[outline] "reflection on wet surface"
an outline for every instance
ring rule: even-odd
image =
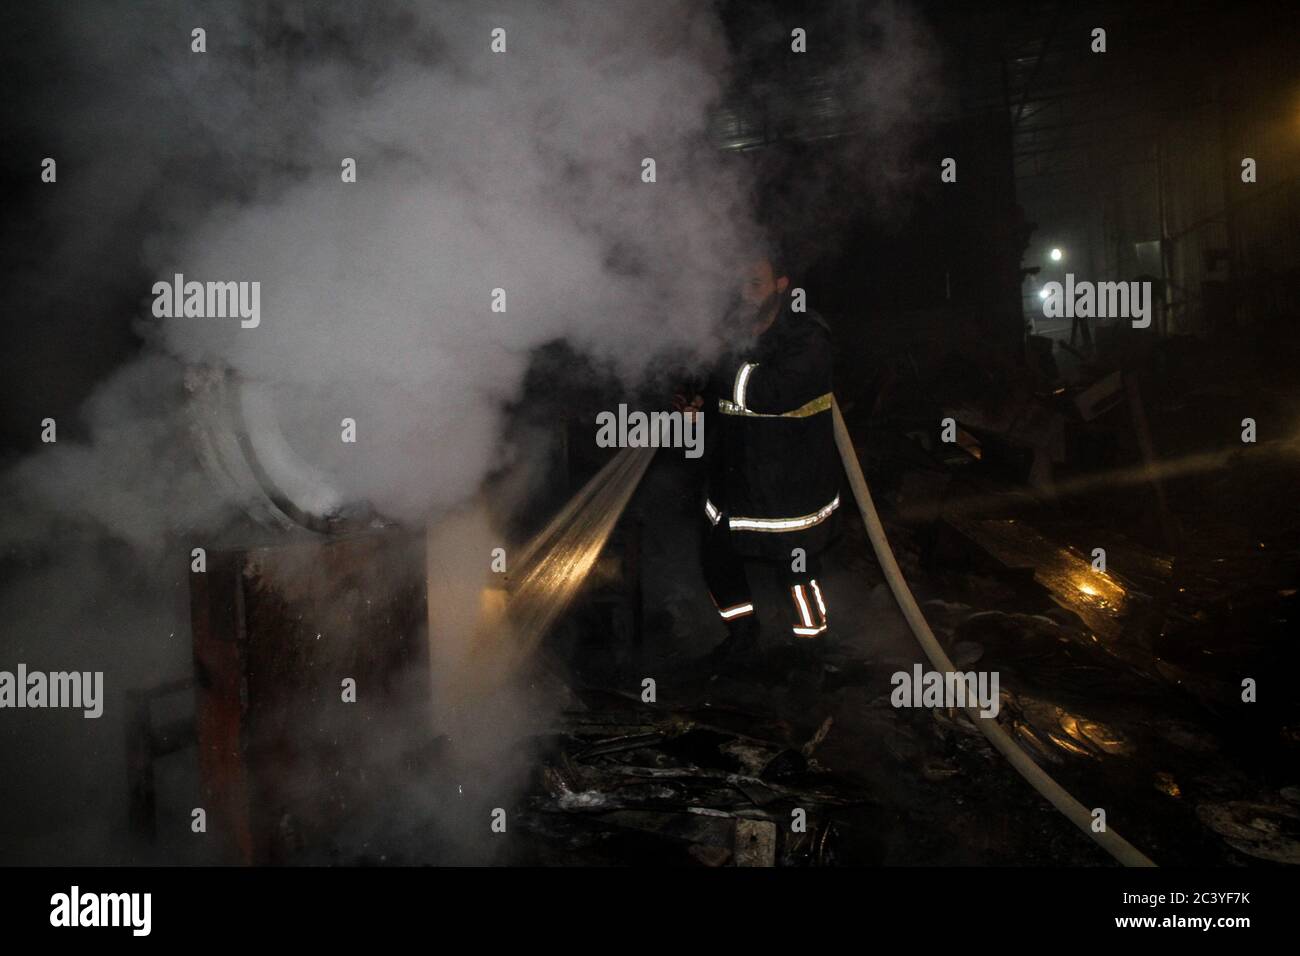
[[[1296,551],[1279,549],[1273,541],[1239,540],[1223,531],[1199,535],[1174,558],[1097,527],[1079,516],[1039,512],[1013,517],[1005,510],[997,518],[945,514],[943,521],[970,545],[943,550],[941,600],[926,601],[924,611],[960,669],[975,667],[1001,672],[1002,725],[1032,757],[1081,798],[1102,801],[1128,823],[1124,832],[1160,862],[1300,862],[1300,791],[1294,786],[1298,694],[1285,687],[1264,706],[1242,700],[1242,678],[1295,672],[1297,654],[1287,621],[1294,616]],[[935,713],[946,737],[972,752],[980,751],[979,739],[950,734],[956,723]],[[1093,570],[1092,547],[1105,547],[1107,572]],[[1016,584],[1031,577],[1036,589]]]
[[[951,517],[951,524],[973,540],[1006,566],[1032,568],[1035,580],[1050,591],[1056,601],[1080,616],[1092,632],[1105,641],[1113,641],[1122,634],[1126,614],[1131,610],[1128,592],[1113,574],[1093,569],[1092,561],[1072,549],[1054,543],[1030,526],[1016,519],[978,519]],[[1166,559],[1163,570],[1168,573],[1169,563]]]
[[[1287,622],[1296,612],[1296,535],[1249,533],[1237,525],[1239,506],[1220,527],[1190,505],[1181,511],[1201,519],[1175,558],[1104,499],[1064,509],[1008,494],[961,518],[945,508],[927,524],[889,524],[890,540],[928,620],[958,669],[999,672],[1000,722],[1026,752],[1087,807],[1105,807],[1111,826],[1162,865],[1249,865],[1300,861],[1300,779],[1296,778],[1300,725],[1295,693],[1268,678],[1293,672],[1296,662]],[[922,657],[879,574],[862,529],[847,525],[844,544],[826,565],[835,669],[816,699],[801,697],[777,679],[698,680],[691,660],[723,635],[700,624],[706,610],[684,602],[663,630],[681,630],[682,648],[634,672],[610,669],[616,684],[630,673],[657,675],[661,696],[650,717],[673,705],[744,736],[693,755],[710,808],[739,812],[709,773],[762,778],[753,738],[798,753],[825,718],[833,718],[801,787],[827,773],[862,803],[826,805],[839,839],[836,853],[847,863],[1108,865],[1111,861],[1028,789],[963,713],[890,707],[891,673],[910,670]],[[661,773],[674,768],[661,742],[626,752],[655,770],[653,793],[625,783],[602,790],[605,800],[681,801],[686,785]],[[668,580],[694,541],[663,549],[647,567],[647,580]],[[1242,706],[1241,675],[1273,684],[1259,705]],[[1092,570],[1095,547],[1106,549],[1106,572]],[[755,790],[746,799],[770,809],[770,794]],[[770,641],[782,622],[765,622]],[[622,765],[617,772],[647,783]]]

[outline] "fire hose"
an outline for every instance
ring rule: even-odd
[[[877,559],[892,593],[913,635],[934,667],[941,672],[950,673],[956,669],[931,630],[898,565],[873,502],[858,458],[837,403],[832,401],[835,439],[847,477]],[[1107,828],[1095,829],[1092,814],[1036,763],[1028,755],[993,718],[982,717],[976,704],[967,704],[964,708],[968,716],[996,750],[1008,760],[1015,770],[1061,813],[1090,837],[1117,861],[1126,866],[1156,866],[1154,862],[1113,830]]]
[[[521,615],[520,630],[534,635],[542,633],[586,575],[653,456],[654,448],[628,448],[611,460],[527,546],[517,565],[526,569],[519,577],[512,602],[530,610]],[[874,505],[854,447],[836,401],[831,406],[836,444],[851,488],[880,567],[911,632],[934,667],[945,674],[957,671],[924,617],[898,565]],[[1066,817],[1120,863],[1127,866],[1155,866],[1154,862],[1110,828],[1094,829],[1093,815],[1035,762],[993,718],[982,717],[976,704],[963,707],[972,722],[1022,777]],[[583,516],[593,512],[600,516],[599,522]]]

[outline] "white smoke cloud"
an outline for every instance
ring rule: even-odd
[[[152,261],[158,276],[261,281],[263,322],[256,330],[213,319],[168,319],[159,341],[185,362],[225,365],[249,380],[270,383],[309,458],[330,468],[347,493],[403,519],[454,505],[474,493],[496,454],[502,402],[516,394],[532,348],[552,338],[567,337],[633,375],[656,347],[697,343],[728,283],[728,262],[745,227],[741,183],[722,174],[703,137],[708,107],[717,94],[716,38],[700,30],[701,12],[692,6],[576,3],[498,14],[467,4],[414,9],[407,33],[382,49],[384,67],[358,82],[354,48],[291,74],[289,88],[248,92],[249,108],[294,111],[308,91],[306,115],[286,115],[273,156],[307,171],[290,184],[210,213],[178,243],[157,250]],[[347,416],[359,423],[356,446],[340,443],[338,422]],[[358,160],[359,183],[342,184],[338,168],[343,156]],[[492,27],[507,29],[507,53],[488,50]],[[641,159],[656,159],[659,182],[641,182]],[[489,310],[495,288],[506,290],[507,312]],[[357,23],[332,24],[351,39]]]
[[[77,423],[60,422],[60,441],[12,468],[2,479],[16,506],[2,530],[7,554],[39,555],[40,591],[6,588],[5,656],[108,671],[108,717],[58,747],[74,776],[119,794],[120,713],[111,692],[185,670],[184,561],[191,545],[226,526],[244,499],[198,466],[186,407],[185,368],[214,365],[262,387],[295,451],[325,473],[344,496],[411,523],[439,515],[475,497],[488,470],[503,462],[504,406],[516,398],[534,346],[562,337],[634,380],[657,348],[697,347],[731,281],[731,256],[749,231],[745,185],[708,145],[705,125],[726,61],[712,9],[689,3],[307,4],[108,3],[43,15],[58,30],[41,65],[67,71],[39,122],[59,135],[60,179],[44,224],[58,239],[50,270],[88,302],[112,290],[134,300],[145,353],[102,382]],[[176,272],[192,280],[261,282],[261,323],[245,330],[235,318],[153,318],[150,288]],[[56,795],[23,790],[11,803],[67,819],[73,808]],[[344,416],[357,420],[357,444],[339,441]],[[190,31],[206,29],[207,53],[190,53]],[[507,30],[507,53],[488,49],[494,27]],[[134,556],[130,590],[122,586],[123,547]],[[340,181],[343,158],[357,161],[358,183]],[[50,614],[59,589],[84,598]],[[494,288],[506,289],[508,312],[489,310]],[[657,162],[657,183],[640,181],[645,156]]]
[[[80,76],[108,71],[87,102],[74,98],[59,121],[79,163],[65,162],[59,214],[72,263],[126,261],[150,278],[139,286],[139,326],[155,353],[186,365],[217,365],[265,386],[297,452],[330,475],[343,494],[400,519],[415,519],[465,501],[500,455],[501,407],[517,393],[532,347],[561,336],[612,364],[631,382],[656,349],[699,346],[731,279],[731,256],[749,232],[745,184],[706,142],[707,112],[720,93],[726,53],[710,7],[686,3],[517,3],[489,8],[467,2],[430,4],[108,5],[67,15],[62,24],[63,55],[83,59]],[[141,437],[119,432],[115,454],[93,433],[92,444],[115,461],[51,467],[83,475],[84,498],[122,488],[89,509],[118,536],[143,539],[141,511],[169,508],[150,488],[151,451]],[[255,330],[215,318],[152,319],[149,286],[178,272],[198,281],[259,281],[263,320]],[[185,496],[170,524],[190,528],[220,513]],[[116,246],[113,231],[135,216],[145,237],[133,257]],[[357,420],[358,442],[347,446],[338,438],[343,417]],[[339,165],[346,156],[357,160],[358,183],[342,183]],[[190,53],[190,30],[205,28],[208,53]],[[490,51],[491,30],[506,29],[507,53]],[[640,181],[645,156],[657,162],[657,183]],[[505,314],[489,310],[496,287],[508,295]],[[105,389],[131,388],[119,375]]]
[[[560,337],[635,381],[655,351],[676,347],[706,352],[705,333],[730,290],[735,253],[754,240],[750,180],[709,145],[706,123],[727,79],[727,47],[713,6],[681,0],[528,3],[188,3],[167,1],[50,8],[38,15],[45,50],[25,65],[61,77],[42,101],[23,104],[57,147],[61,176],[46,205],[43,234],[58,237],[42,280],[19,277],[26,296],[57,285],[77,302],[73,323],[100,321],[108,293],[133,299],[144,355],[107,377],[85,408],[83,439],[61,422],[60,441],[11,469],[1,480],[12,506],[0,535],[6,555],[42,553],[39,592],[4,589],[6,660],[18,650],[47,665],[109,670],[108,685],[118,689],[186,670],[185,561],[192,543],[227,526],[245,499],[198,466],[186,411],[185,368],[215,365],[264,388],[293,447],[349,498],[410,523],[454,511],[479,494],[484,477],[512,455],[503,445],[504,405],[516,399],[534,347]],[[152,318],[150,287],[176,273],[192,280],[261,282],[261,323],[243,330],[236,318]],[[111,710],[63,762],[87,781],[117,768],[121,738]],[[357,420],[357,444],[340,442],[340,420]],[[490,52],[491,30],[506,29],[507,53]],[[124,550],[132,556],[132,588],[119,586]],[[343,158],[357,161],[358,183],[340,181]],[[205,29],[207,53],[190,53],[190,32]],[[507,290],[507,313],[489,310],[494,288]],[[58,615],[49,613],[60,592],[81,595]],[[655,159],[657,183],[640,181],[645,157]],[[905,69],[887,89],[909,96]],[[55,807],[33,790],[21,805]]]

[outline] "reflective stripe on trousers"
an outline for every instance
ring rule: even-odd
[[[797,623],[793,627],[794,635],[801,637],[816,637],[827,630],[827,611],[824,597],[816,580],[811,578],[807,584],[799,583],[792,586],[790,590],[795,609]]]

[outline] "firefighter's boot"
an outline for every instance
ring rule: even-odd
[[[728,636],[711,652],[708,659],[711,670],[716,673],[720,672],[737,673],[752,667],[758,659],[759,639],[759,624],[756,616],[751,614],[727,623]]]
[[[823,689],[825,680],[825,641],[821,638],[796,638],[788,649],[786,657],[790,664],[785,683],[791,690],[804,694],[817,694]]]

